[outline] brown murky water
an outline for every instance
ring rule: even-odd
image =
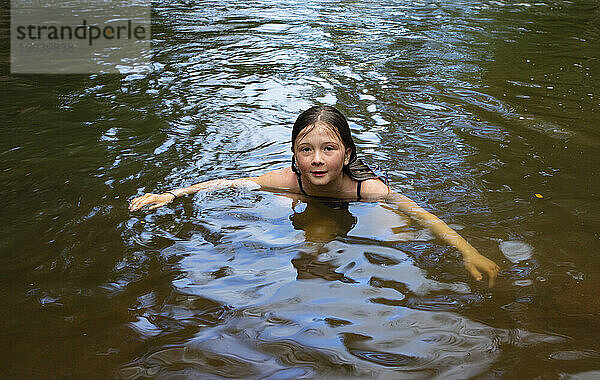
[[[174,378],[470,378],[600,378],[599,316],[600,248],[599,152],[600,10],[596,1],[448,1],[351,1],[161,2],[153,5],[153,72],[115,76],[10,76],[7,59],[0,64],[2,87],[2,230],[0,234],[1,370],[3,378]],[[362,157],[389,170],[391,185],[442,218],[503,268],[496,289],[470,281],[455,251],[380,204],[352,203],[338,209],[315,202],[294,204],[283,194],[229,190],[182,199],[154,213],[128,213],[127,202],[132,195],[219,178],[257,174],[288,165],[291,125],[301,111],[314,104],[333,104],[348,116]],[[5,28],[0,49],[9,54]],[[7,10],[2,11],[3,26],[9,22]]]

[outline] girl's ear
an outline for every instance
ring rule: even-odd
[[[352,150],[349,148],[348,147],[345,151],[344,164],[344,166],[348,165],[351,155]]]
[[[292,161],[291,159],[292,163],[291,168],[293,172],[298,173],[299,173],[299,171],[296,165],[295,160],[295,155],[292,155]]]

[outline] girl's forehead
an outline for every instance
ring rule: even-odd
[[[308,137],[315,137],[319,136],[328,138],[335,142],[339,143],[343,145],[343,142],[336,128],[327,124],[321,123],[310,125],[301,130],[296,139],[296,144],[301,144],[302,140]]]

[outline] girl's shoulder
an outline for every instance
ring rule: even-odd
[[[361,197],[368,199],[376,199],[384,197],[390,193],[390,189],[381,179],[377,178],[370,178],[372,179],[363,180],[361,184]]]
[[[292,172],[291,167],[287,167],[285,168],[279,169],[268,172],[258,177],[253,178],[252,180],[257,183],[263,188],[271,190],[279,190],[290,191],[295,192],[299,190],[298,182],[296,173]]]

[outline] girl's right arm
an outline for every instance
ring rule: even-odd
[[[152,210],[172,202],[175,199],[182,196],[193,194],[199,191],[213,191],[228,187],[236,187],[241,188],[256,189],[261,187],[260,184],[252,180],[256,178],[244,178],[231,180],[220,179],[203,182],[188,187],[175,189],[169,191],[161,194],[147,193],[130,201],[129,211],[134,211],[138,210],[147,205],[152,205],[147,210]]]
[[[290,190],[290,177],[291,169],[287,168],[273,171],[264,174],[258,177],[249,177],[231,180],[225,179],[217,179],[199,183],[188,187],[175,189],[159,194],[147,193],[130,201],[129,210],[136,211],[145,206],[151,205],[147,210],[152,210],[170,203],[175,199],[182,196],[193,194],[199,191],[205,191],[209,192],[231,187],[242,188],[246,188],[252,190],[262,188],[273,190]]]

